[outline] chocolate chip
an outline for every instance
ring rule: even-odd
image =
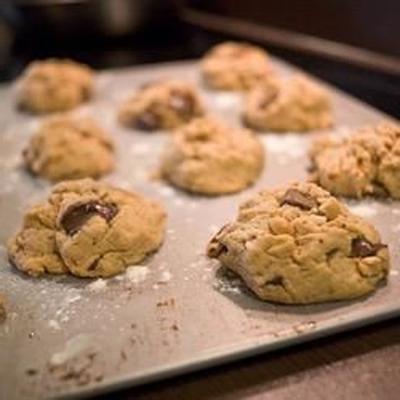
[[[317,206],[317,202],[312,198],[296,189],[288,189],[284,195],[281,201],[280,205],[288,204],[289,205],[298,207],[305,210],[309,210]]]
[[[90,202],[70,207],[64,214],[61,219],[60,223],[61,225],[68,235],[73,235],[80,230],[83,225],[91,218],[95,215],[97,215],[109,222],[113,219],[118,212],[118,207],[114,204],[102,204],[96,201],[92,201]]]
[[[173,109],[183,116],[191,116],[194,114],[194,110],[195,106],[193,97],[190,94],[186,93],[181,93],[176,91],[171,93],[171,96],[169,100],[169,104],[171,107]]]
[[[159,118],[153,113],[149,111],[145,111],[140,115],[136,118],[134,124],[137,129],[149,131],[159,128]]]
[[[353,239],[352,243],[351,254],[352,257],[367,257],[376,255],[378,251],[382,249],[387,247],[387,245],[380,243],[376,243],[374,244],[365,239],[359,238],[355,238],[357,239]]]
[[[265,282],[265,285],[280,286],[284,286],[283,277],[281,276],[275,276],[270,280]]]
[[[100,262],[101,257],[100,257],[96,259],[90,264],[90,265],[87,269],[88,271],[92,271],[96,270],[96,269],[98,266],[99,260]]]

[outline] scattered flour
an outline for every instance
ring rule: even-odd
[[[274,153],[281,154],[285,154],[289,158],[298,158],[303,156],[306,151],[306,147],[303,139],[297,135],[291,134],[287,134],[271,135],[273,134],[263,137],[262,139],[265,143],[268,151]]]
[[[51,329],[56,330],[61,330],[61,326],[59,324],[56,320],[49,320],[48,325]]]
[[[150,145],[147,143],[142,143],[138,142],[131,145],[130,150],[131,153],[137,155],[143,155],[149,153],[149,152],[151,149]]]
[[[231,109],[238,106],[240,101],[240,98],[236,95],[232,93],[218,93],[220,94],[216,94],[213,100],[216,107],[223,110],[230,110],[231,112]]]
[[[170,271],[163,271],[161,274],[160,278],[158,279],[158,283],[166,283],[170,281],[172,277],[172,275]]]
[[[372,205],[358,204],[357,205],[353,205],[349,206],[350,211],[359,216],[364,217],[366,218],[375,216],[377,213],[376,207]]]
[[[393,233],[394,232],[400,232],[400,224],[398,224],[394,226],[392,228]]]
[[[167,197],[171,197],[175,196],[175,191],[171,188],[167,186],[160,186],[158,189],[159,192],[162,196]]]
[[[101,278],[99,278],[94,281],[86,286],[86,289],[93,292],[98,292],[104,290],[107,286],[107,281]]]
[[[50,360],[50,365],[55,367],[60,366],[92,347],[93,338],[92,335],[86,334],[80,334],[76,336],[67,341],[64,349],[60,352],[53,354]]]
[[[127,280],[136,285],[145,280],[149,272],[149,271],[148,267],[139,265],[135,265],[127,268],[125,274]]]
[[[216,225],[210,225],[209,228],[209,232],[212,234],[214,234],[221,228]]]

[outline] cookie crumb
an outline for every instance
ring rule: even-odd
[[[2,322],[6,319],[7,315],[6,308],[6,300],[4,295],[0,294],[0,323]]]
[[[28,368],[25,372],[27,375],[32,376],[37,375],[38,371],[37,369],[33,368]]]
[[[107,286],[107,281],[101,278],[99,278],[86,286],[86,288],[90,291],[95,292],[99,292],[104,290]]]

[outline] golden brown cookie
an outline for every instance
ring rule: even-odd
[[[191,192],[209,195],[221,195],[240,191],[254,183],[261,173],[264,163],[264,150],[260,141],[251,131],[229,127],[222,122],[210,117],[203,117],[195,120],[175,132],[166,147],[161,164],[161,175],[173,185]]]
[[[322,138],[314,142],[310,155],[313,170],[312,178],[327,190],[336,195],[360,198],[367,195],[389,196],[396,199],[400,199],[400,125],[393,123],[382,123],[377,125],[360,129],[348,138],[335,139],[334,137]]]
[[[193,86],[185,82],[171,79],[172,80],[164,80],[147,84],[121,105],[118,117],[120,122],[124,125],[131,128],[147,131],[176,128],[203,114],[204,110],[201,99]]]
[[[204,80],[209,87],[219,90],[247,90],[257,85],[262,81],[269,78],[272,73],[272,68],[267,53],[262,49],[256,46],[246,43],[234,42],[226,42],[215,46],[205,54],[201,63],[201,68]]]
[[[208,256],[219,260],[221,264],[240,275],[249,288],[261,299],[279,303],[304,304],[356,298],[374,291],[379,283],[387,277],[389,269],[389,253],[386,245],[382,244],[379,234],[371,224],[350,212],[347,207],[324,190],[312,183],[296,183],[274,190],[264,191],[241,205],[236,220],[224,226],[213,238],[208,246]]]
[[[271,79],[258,86],[250,91],[246,99],[245,108],[243,118],[246,125],[257,130],[264,131],[289,132],[287,131],[304,132],[331,127],[333,119],[331,103],[328,93],[322,88],[303,75],[296,75],[291,78],[285,79]]]
[[[23,154],[25,165],[32,173],[53,181],[59,181],[65,179],[77,179],[87,177],[98,178],[111,171],[114,167],[114,147],[112,139],[90,118],[62,117],[51,117],[43,123],[32,137]]]
[[[18,93],[18,105],[23,109],[35,113],[49,113],[70,110],[89,99],[93,93],[94,85],[94,74],[90,68],[85,65],[70,60],[58,59],[49,59],[31,63],[24,72],[21,78]]]
[[[17,268],[32,276],[39,276],[46,272],[54,274],[70,273],[80,277],[109,277],[124,271],[126,267],[140,262],[149,254],[157,250],[163,241],[166,219],[166,213],[161,205],[138,194],[125,191],[88,179],[73,181],[66,181],[55,186],[47,200],[31,208],[25,215],[22,228],[8,243],[9,258]]]

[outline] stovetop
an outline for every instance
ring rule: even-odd
[[[37,58],[58,57],[69,57],[88,64],[99,69],[195,58],[199,57],[209,48],[216,43],[230,39],[237,39],[229,36],[208,31],[174,20],[123,38],[104,39],[84,38],[78,41],[59,41],[48,37],[22,38],[17,39],[8,56],[0,67],[0,81],[10,81],[20,74],[26,64]],[[282,58],[325,80],[368,103],[395,117],[400,118],[400,77],[365,69],[348,64],[325,59],[321,57],[302,53],[273,46],[266,48],[273,54]]]

